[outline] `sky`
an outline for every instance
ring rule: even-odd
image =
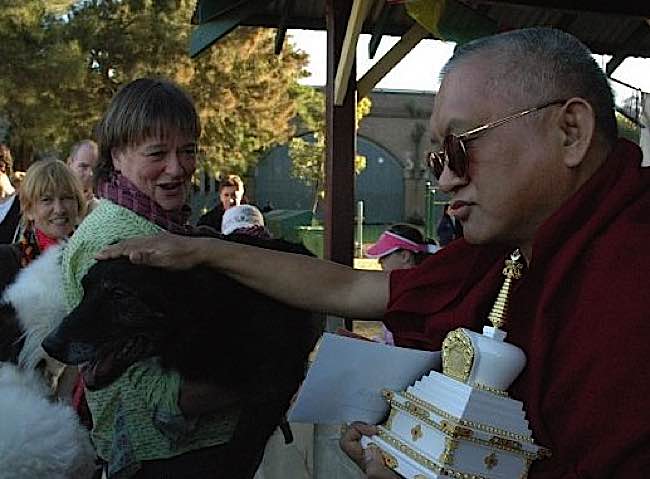
[[[438,79],[441,68],[452,55],[454,44],[435,40],[423,40],[385,77],[378,84],[376,88],[408,90],[436,91],[439,85]],[[289,30],[288,32],[297,48],[310,54],[309,77],[304,79],[303,84],[323,86],[326,80],[326,31]],[[613,78],[617,79],[650,93],[650,59],[628,58],[614,71]],[[371,35],[361,35],[357,47],[357,77],[359,78],[398,41],[399,37],[383,37],[374,60],[368,59],[368,43]],[[603,69],[610,57],[601,55],[594,56]]]

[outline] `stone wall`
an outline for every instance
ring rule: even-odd
[[[423,162],[424,156],[430,149],[429,119],[433,104],[434,96],[432,92],[389,90],[374,90],[370,95],[372,106],[371,112],[361,123],[358,134],[376,143],[391,153],[402,165],[402,177],[394,180],[404,182],[404,220],[415,218],[424,218],[424,204],[425,184],[430,178]]]

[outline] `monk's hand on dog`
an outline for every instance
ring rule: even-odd
[[[198,239],[167,233],[163,233],[153,236],[140,236],[124,240],[106,247],[94,257],[99,260],[111,259],[126,256],[133,263],[180,270],[192,268],[201,262],[199,254],[200,250],[195,243]]]

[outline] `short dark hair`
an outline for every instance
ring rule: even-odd
[[[192,100],[188,94],[176,84],[165,79],[141,78],[124,85],[112,99],[96,131],[96,135],[99,146],[99,159],[96,180],[100,181],[107,178],[114,171],[111,153],[111,149],[132,146],[145,139],[154,136],[164,136],[176,131],[198,139],[201,132],[200,121]]]
[[[244,184],[240,176],[236,175],[229,175],[219,181],[219,192],[226,187],[236,187],[237,191],[244,188]]]
[[[416,228],[410,225],[406,224],[393,224],[388,230],[388,231],[413,242],[419,244],[425,244],[424,235]]]
[[[596,128],[608,145],[613,145],[618,135],[614,99],[606,75],[596,62],[588,48],[575,37],[558,29],[539,27],[516,30],[477,39],[456,48],[453,56],[442,70],[441,76],[445,75],[461,63],[479,54],[491,53],[495,68],[491,75],[486,80],[486,88],[490,91],[504,91],[518,99],[527,100],[531,104],[520,105],[521,108],[528,108],[551,100],[575,97],[583,98],[592,106],[595,116]]]

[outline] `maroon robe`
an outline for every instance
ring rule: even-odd
[[[508,341],[523,349],[528,364],[509,390],[513,398],[524,402],[527,415],[536,442],[551,449],[553,457],[533,462],[529,479],[608,478],[650,478],[650,168],[641,168],[641,153],[637,145],[620,139],[606,162],[587,183],[542,225],[534,241],[530,266],[515,284],[511,297],[509,319],[505,327]],[[458,327],[481,331],[502,282],[503,262],[513,247],[472,246],[460,239],[433,256],[418,268],[393,272],[391,276],[391,296],[385,322],[395,336],[396,344],[423,349],[438,350],[446,333]]]

